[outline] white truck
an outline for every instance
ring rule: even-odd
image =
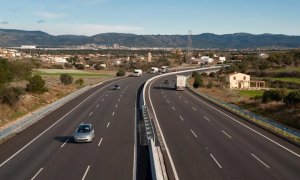
[[[158,73],[158,70],[160,70],[156,67],[151,67],[151,72],[149,73],[154,74]]]
[[[167,68],[169,67],[166,66],[162,66],[161,68],[161,72],[164,73],[168,72],[167,71]]]
[[[184,90],[184,89],[186,86],[186,76],[181,75],[177,75],[176,78],[176,90]]]
[[[142,76],[142,70],[140,69],[135,69],[133,73],[134,78],[135,77],[139,77]]]

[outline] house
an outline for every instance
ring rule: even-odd
[[[207,63],[212,63],[213,61],[213,59],[208,56],[202,56],[201,58],[202,62]]]
[[[219,63],[223,63],[222,64],[226,61],[226,57],[219,57]]]
[[[258,89],[265,88],[265,82],[263,81],[251,81],[250,79],[250,75],[245,74],[241,73],[234,73],[227,75],[225,79],[226,83],[228,83],[230,89]]]

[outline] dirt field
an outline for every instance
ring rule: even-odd
[[[39,70],[38,73],[41,73],[42,78],[46,81],[46,85],[49,91],[43,94],[36,94],[28,93],[21,96],[20,100],[17,104],[13,106],[9,106],[4,104],[0,104],[0,129],[6,126],[10,123],[27,114],[43,106],[53,102],[73,92],[79,88],[76,84],[67,85],[63,85],[60,81],[59,76],[62,73],[70,73],[73,77],[73,82],[80,78],[84,79],[84,84],[83,86],[95,84],[105,80],[114,78],[117,71],[100,71],[100,73],[95,71],[89,71],[67,70],[52,70],[54,69],[48,70]],[[16,82],[10,84],[13,86],[17,86],[26,87],[27,81],[23,81],[21,82]]]

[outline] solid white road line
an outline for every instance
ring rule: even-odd
[[[97,107],[98,109],[99,105],[98,103],[96,107]]]
[[[227,137],[232,138],[230,135],[223,130],[222,131]]]
[[[223,168],[222,167],[212,154],[210,154],[210,155],[219,167],[219,168]]]
[[[67,142],[68,142],[69,138],[61,145],[61,148],[63,148]]]
[[[82,180],[84,180],[90,168],[90,165],[89,165],[86,170],[82,178]]]
[[[270,166],[269,166],[261,160],[256,156],[255,155],[251,153],[252,156],[262,164],[268,168],[270,168]]]
[[[175,109],[172,105],[171,107],[175,112]]]
[[[191,108],[196,111],[197,109],[193,107]]]
[[[31,179],[32,180],[34,180],[43,169],[42,167]]]
[[[190,130],[193,135],[197,138],[197,136],[193,130]]]
[[[100,147],[100,146],[102,142],[103,138],[101,138],[97,146]]]
[[[168,103],[170,103],[168,99],[167,102]]]
[[[179,116],[182,121],[184,121],[184,119],[180,116]]]
[[[117,109],[118,105],[118,103],[116,106]]]
[[[185,101],[183,102],[187,104],[189,102]]]
[[[239,121],[230,116],[218,109],[210,105],[197,97],[190,93],[191,92],[185,91],[189,94],[196,99],[197,99],[204,104],[219,112],[220,113],[234,121],[242,126],[243,126],[248,129],[264,138],[280,147],[293,154],[298,157],[300,157],[300,154],[298,154],[295,152],[282,145],[268,137],[264,135],[250,127]]]
[[[108,128],[110,124],[110,123],[109,121],[106,127]]]
[[[113,111],[112,116],[114,116],[115,112],[114,113]]]
[[[90,112],[89,116],[91,116],[93,113],[94,112]]]

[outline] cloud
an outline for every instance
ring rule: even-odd
[[[9,24],[9,22],[5,21],[1,21],[0,24],[5,25]]]
[[[36,22],[39,24],[44,23],[46,21],[40,20]]]
[[[34,13],[37,15],[44,18],[51,19],[55,19],[65,17],[65,14],[61,14],[49,12],[36,12],[38,13]]]

